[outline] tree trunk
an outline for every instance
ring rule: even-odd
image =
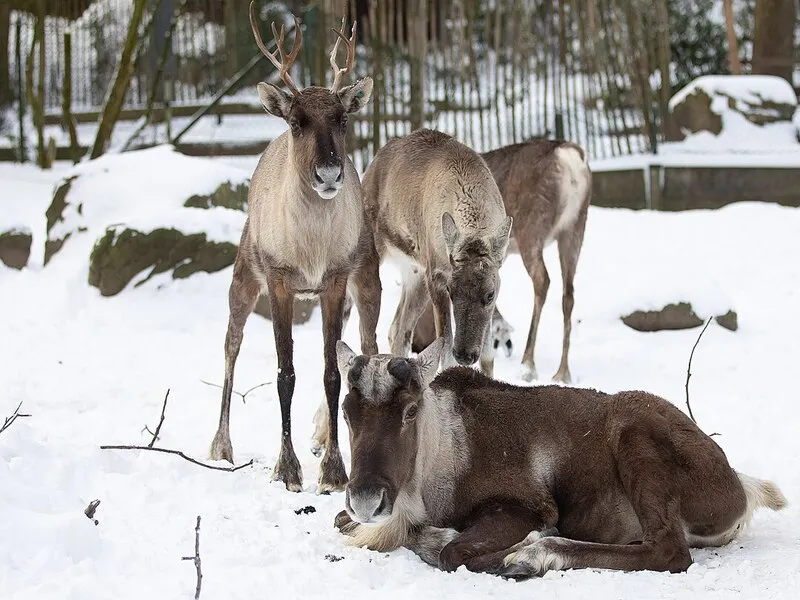
[[[425,122],[425,65],[427,49],[427,30],[426,26],[427,0],[410,0],[409,5],[409,16],[410,34],[408,38],[408,43],[410,59],[410,118],[412,131],[423,127]]]
[[[723,0],[727,43],[727,52],[730,72],[734,75],[741,75],[741,64],[739,58],[739,50],[734,28],[734,21],[733,0]]]
[[[13,100],[13,96],[11,86],[10,61],[10,54],[7,50],[9,46],[10,18],[10,7],[5,1],[0,4],[0,51],[0,82],[0,109],[10,105]]]
[[[71,33],[68,31],[63,34],[64,54],[64,70],[62,88],[62,117],[64,125],[68,132],[70,140],[70,153],[74,164],[80,161],[80,148],[74,119],[71,112],[72,90],[72,56]]]
[[[147,0],[135,0],[131,20],[118,64],[116,76],[106,100],[105,105],[91,153],[91,159],[95,159],[103,154],[111,137],[113,129],[121,111],[124,100],[133,72],[133,57],[139,42],[139,29],[145,10]]]
[[[752,69],[752,73],[780,76],[792,84],[794,30],[796,14],[793,0],[756,0]]]

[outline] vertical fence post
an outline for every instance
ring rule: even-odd
[[[425,68],[427,48],[427,9],[427,0],[414,0],[410,5],[408,43],[410,58],[410,117],[412,131],[424,127],[425,117]]]
[[[22,25],[19,13],[17,13],[15,33],[15,50],[16,68],[17,86],[19,137],[18,144],[19,162],[23,163],[27,161],[26,141],[24,126],[25,106],[25,97],[23,75],[21,40],[21,35]]]

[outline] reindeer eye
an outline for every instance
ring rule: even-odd
[[[412,421],[416,418],[418,409],[418,405],[415,403],[409,405],[406,409],[404,413],[403,418],[404,424]]]
[[[342,127],[346,127],[346,126],[348,122],[348,117],[347,113],[344,113],[341,118],[341,120],[340,122]]]
[[[298,122],[298,121],[293,119],[289,123],[292,133],[295,137],[299,136],[301,132],[301,128],[299,123]]]
[[[489,291],[485,296],[484,300],[484,304],[487,305],[491,303],[494,299],[495,295],[495,291]]]

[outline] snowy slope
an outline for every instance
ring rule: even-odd
[[[705,599],[790,599],[800,590],[800,470],[800,420],[794,375],[800,355],[800,322],[796,315],[800,274],[800,210],[758,204],[737,204],[718,211],[661,214],[592,208],[577,278],[571,366],[578,383],[608,390],[643,388],[665,396],[682,408],[687,357],[698,331],[641,334],[626,328],[617,318],[623,309],[691,291],[699,302],[733,304],[739,313],[740,330],[733,334],[712,323],[695,353],[691,389],[693,410],[703,429],[722,433],[716,438],[737,470],[776,481],[791,502],[784,513],[759,512],[740,540],[722,549],[693,551],[694,565],[683,575],[581,571],[548,574],[544,579],[515,583],[462,571],[447,575],[427,567],[406,550],[385,554],[347,547],[331,525],[344,502],[341,494],[321,498],[313,493],[319,463],[308,450],[313,414],[322,397],[321,320],[317,310],[308,324],[295,328],[297,383],[293,412],[294,442],[304,470],[306,493],[292,494],[268,478],[279,448],[279,407],[273,383],[233,403],[232,438],[237,463],[255,459],[255,466],[233,474],[204,470],[175,457],[142,452],[100,451],[99,444],[149,442],[144,426],[155,427],[167,387],[172,391],[159,444],[205,459],[218,417],[220,391],[199,381],[221,382],[230,270],[173,281],[167,274],[107,300],[85,284],[86,260],[70,252],[40,271],[0,269],[0,415],[9,414],[21,399],[32,418],[19,420],[0,436],[0,592],[2,600],[191,599],[195,586],[195,567],[180,558],[193,554],[195,517],[201,515],[202,599],[273,598],[414,598]],[[504,265],[500,309],[515,328],[513,358],[497,358],[498,377],[515,382],[530,317],[532,287],[517,255]],[[248,323],[236,373],[235,389],[241,391],[275,378],[276,366],[270,323],[253,317]],[[537,366],[544,377],[556,372],[561,341],[560,278],[555,248],[545,254],[552,281],[537,344]],[[388,264],[382,270],[384,293],[378,344],[386,351],[386,333],[399,297],[398,273]],[[23,192],[39,207],[52,187],[43,184]],[[100,499],[96,527],[82,513],[94,498]],[[20,190],[5,173],[0,181],[0,197]],[[351,320],[343,338],[358,347],[357,318]],[[341,423],[344,459],[350,457]],[[310,504],[317,512],[294,514]]]

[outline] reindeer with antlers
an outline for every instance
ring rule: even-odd
[[[342,87],[342,77],[351,71],[354,59],[356,26],[353,22],[350,40],[345,37],[345,18],[329,59],[335,76],[331,88],[309,87],[299,91],[288,73],[301,48],[302,32],[296,16],[293,48],[288,57],[284,51],[284,26],[278,33],[272,24],[280,60],[261,41],[252,1],[249,16],[256,44],[275,66],[291,94],[263,81],[257,87],[259,98],[268,113],[284,119],[290,128],[268,145],[253,174],[248,197],[248,216],[235,262],[229,294],[229,320],[225,344],[225,373],[219,426],[210,448],[211,459],[234,461],[229,428],[234,368],[243,337],[244,326],[262,290],[269,295],[278,366],[277,386],[281,412],[281,448],[272,479],[283,481],[288,490],[302,490],[302,471],[292,444],[290,411],[295,385],[292,331],[293,298],[319,295],[322,313],[324,352],[325,423],[318,423],[317,451],[325,453],[321,463],[318,492],[341,491],[348,481],[338,444],[337,417],[341,382],[337,364],[335,344],[342,334],[346,294],[351,293],[359,314],[362,352],[377,353],[376,328],[380,309],[381,287],[373,235],[365,214],[359,177],[344,148],[348,114],[359,111],[370,99],[374,81],[368,76],[349,86]],[[339,69],[335,59],[341,40],[347,48],[346,66]]]

